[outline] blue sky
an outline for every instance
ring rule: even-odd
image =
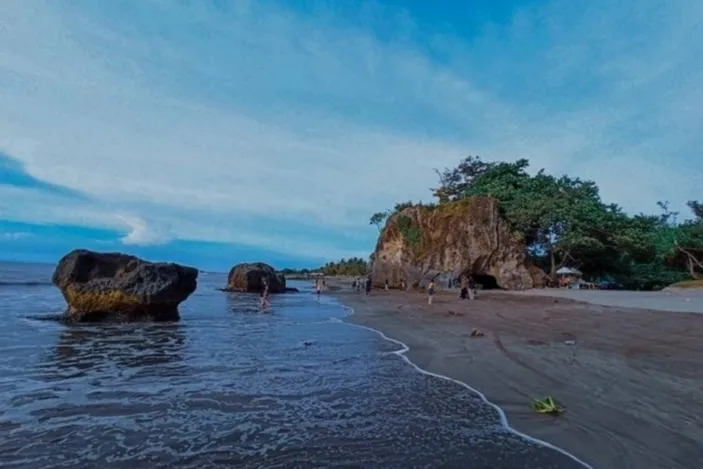
[[[151,259],[174,260],[220,271],[241,260],[264,260],[280,266],[312,266],[333,258],[368,255],[375,243],[376,229],[368,225],[369,215],[402,200],[427,200],[436,178],[431,169],[451,166],[470,153],[497,160],[531,159],[533,166],[557,174],[567,172],[597,181],[605,200],[620,203],[628,212],[656,211],[656,200],[668,200],[683,213],[686,200],[703,197],[703,27],[703,3],[682,0],[560,2],[556,1],[314,1],[138,0],[119,2],[96,0],[27,0],[0,2],[0,258],[51,262],[74,247],[131,252]]]

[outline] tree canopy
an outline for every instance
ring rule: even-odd
[[[281,270],[280,273],[287,275],[303,275],[322,274],[330,276],[338,275],[357,276],[365,275],[367,272],[368,262],[360,258],[353,257],[355,258],[344,259],[334,262],[329,262],[316,269],[296,269],[286,268]]]
[[[498,200],[502,214],[525,244],[528,253],[534,261],[553,277],[561,266],[577,267],[592,279],[613,280],[632,288],[651,288],[661,286],[687,278],[703,276],[703,203],[694,200],[688,203],[695,219],[678,222],[678,213],[670,212],[668,202],[659,203],[661,213],[657,215],[628,215],[617,205],[603,202],[595,182],[566,175],[556,177],[541,170],[533,174],[528,173],[529,160],[519,159],[513,162],[486,162],[475,156],[468,156],[455,167],[436,172],[439,177],[439,186],[431,190],[440,205],[474,196],[490,196]],[[385,220],[389,213],[383,212]]]
[[[364,259],[358,258],[352,258],[348,259],[342,259],[337,262],[329,262],[320,268],[320,270],[323,274],[331,276],[337,275],[354,276],[360,276],[366,274],[368,266],[368,264]]]

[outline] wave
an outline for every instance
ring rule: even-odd
[[[53,283],[46,281],[0,281],[0,287],[17,286],[51,286]]]
[[[59,322],[63,322],[63,323],[67,322],[65,314],[47,314],[45,315],[34,315],[26,316],[26,319],[33,321],[42,321]]]

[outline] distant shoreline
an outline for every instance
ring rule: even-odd
[[[616,308],[524,293],[482,292],[476,301],[459,301],[455,295],[439,294],[432,306],[428,306],[423,293],[374,290],[369,296],[351,291],[350,286],[334,282],[343,289],[331,294],[356,312],[346,321],[375,329],[409,346],[408,358],[421,368],[462,381],[479,390],[506,412],[510,424],[517,430],[560,447],[596,467],[634,467],[686,469],[703,455],[703,424],[692,416],[703,415],[703,391],[698,384],[703,381],[699,360],[703,353],[703,315]],[[551,395],[567,407],[566,413],[557,419],[536,414],[530,409],[530,398]],[[486,335],[479,339],[470,338],[471,328],[478,328]]]

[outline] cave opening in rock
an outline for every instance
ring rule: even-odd
[[[473,281],[479,288],[483,290],[487,290],[500,289],[500,288],[496,279],[494,276],[486,274],[470,274]]]

